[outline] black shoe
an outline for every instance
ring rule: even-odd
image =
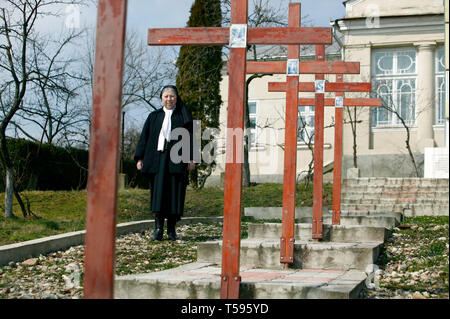
[[[153,241],[158,240],[156,241],[160,241],[164,238],[163,237],[164,219],[159,216],[159,214],[155,214],[155,230],[153,235],[152,238]]]
[[[168,218],[167,225],[167,231],[168,239],[172,241],[176,241],[178,239],[177,236],[175,228],[176,224],[176,217],[172,217],[172,216]]]

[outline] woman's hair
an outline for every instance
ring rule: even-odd
[[[162,99],[162,95],[163,93],[166,89],[170,89],[174,91],[177,97],[178,100],[179,96],[178,91],[176,87],[177,86],[171,85],[167,85],[163,87],[160,93],[160,99]]]

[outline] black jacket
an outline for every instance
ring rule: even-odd
[[[158,110],[150,113],[145,123],[135,152],[134,159],[137,163],[138,160],[143,160],[143,164],[142,173],[147,174],[157,173],[158,172],[161,153],[157,150],[158,140],[165,114],[162,108]],[[179,149],[178,155],[188,157],[189,161],[182,161],[178,163],[174,163],[171,158],[169,161],[169,173],[187,173],[187,163],[193,159],[193,121],[191,113],[184,105],[180,107],[177,105],[171,117],[171,128],[172,132],[178,128],[185,128],[189,134],[188,146],[179,147],[182,145],[177,145]],[[170,151],[172,147],[182,140],[182,136],[178,134],[178,137],[172,136],[173,139],[168,143],[168,150]],[[189,151],[189,156],[181,153],[188,147]],[[185,138],[183,142],[187,142]]]

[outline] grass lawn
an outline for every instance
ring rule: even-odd
[[[29,218],[24,219],[17,203],[14,201],[14,213],[17,218],[9,219],[3,218],[4,202],[0,203],[2,215],[0,219],[0,245],[2,245],[49,236],[57,234],[85,229],[86,201],[87,191],[26,191],[21,193],[24,200],[28,199],[31,204],[31,211],[41,218]],[[187,189],[184,217],[196,217],[219,216],[223,215],[223,189],[216,187],[209,187],[198,191]],[[141,220],[152,219],[153,215],[149,211],[149,191],[141,189],[128,189],[119,192],[117,222],[121,223]],[[242,200],[242,207],[253,207],[257,206],[272,207],[282,207],[282,184],[260,184],[243,189]],[[312,183],[306,189],[303,184],[297,185],[296,206],[312,206]],[[324,182],[324,205],[332,205],[332,185]],[[4,199],[4,193],[0,193],[0,198]]]

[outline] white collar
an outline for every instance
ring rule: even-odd
[[[167,109],[164,105],[162,108],[165,113],[171,113],[175,110],[176,106],[174,108],[170,109]]]

